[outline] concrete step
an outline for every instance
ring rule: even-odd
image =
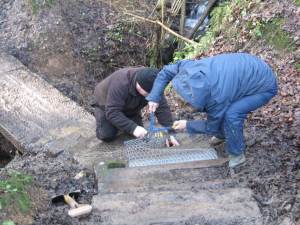
[[[250,189],[238,187],[238,183],[227,176],[227,159],[213,160],[145,167],[110,169],[105,169],[105,165],[99,166],[97,171],[99,179],[99,194],[93,198],[93,206],[102,216],[104,224],[117,225],[131,225],[170,224],[174,225],[193,224],[228,225],[262,225],[262,220],[261,215],[256,202],[252,197],[252,193]]]
[[[258,207],[252,196],[252,192],[248,189],[233,188],[222,190],[202,190],[197,192],[193,191],[163,191],[145,192],[115,193],[99,195],[93,199],[93,206],[102,216],[104,224],[117,225],[141,225],[166,224],[179,225],[187,224],[232,225],[262,225],[262,218]]]
[[[256,202],[252,197],[251,190],[244,188],[238,188],[237,182],[227,177],[226,173],[227,167],[225,163],[227,159],[213,160],[145,167],[110,169],[105,169],[105,164],[98,168],[99,187],[99,193],[93,200],[93,206],[102,216],[104,224],[117,225],[126,225],[175,224],[198,224],[221,225],[261,225],[262,221],[260,212]]]
[[[203,189],[222,189],[230,187],[234,187],[236,183],[230,179],[226,178],[224,162],[225,163],[228,159],[221,159],[217,160],[199,161],[186,163],[162,165],[160,166],[143,167],[112,169],[102,169],[106,166],[99,167],[96,172],[99,181],[98,186],[100,194],[110,193],[131,192],[151,191],[158,190],[180,190]]]

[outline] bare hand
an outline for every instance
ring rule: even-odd
[[[149,101],[148,104],[150,113],[151,112],[155,112],[159,105],[158,103]]]
[[[166,139],[166,143],[167,147],[178,146],[180,145],[178,141],[176,140],[174,136],[170,136],[170,138],[168,139]]]
[[[147,131],[144,127],[138,126],[137,126],[134,131],[133,134],[136,138],[142,138],[146,136],[147,132]]]
[[[175,130],[182,130],[186,129],[187,121],[188,120],[178,120],[180,121],[175,121],[173,124],[172,128]]]

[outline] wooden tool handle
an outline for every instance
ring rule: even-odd
[[[77,207],[79,208],[71,209],[68,211],[68,215],[72,217],[77,217],[85,215],[90,214],[92,210],[92,206],[91,205],[81,204]]]
[[[64,195],[64,201],[69,205],[71,209],[77,208],[79,205],[73,198],[68,195]]]

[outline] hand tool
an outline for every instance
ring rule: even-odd
[[[56,205],[60,203],[64,203],[64,195],[66,195],[66,194],[70,196],[75,199],[76,199],[80,196],[81,192],[80,190],[74,190],[76,191],[72,191],[67,193],[59,192],[62,194],[56,195],[53,197],[51,199],[52,204],[55,204]]]
[[[76,190],[65,194],[61,194],[53,197],[51,201],[54,204],[63,203],[63,202],[68,204],[70,206],[70,210],[68,211],[68,215],[72,217],[76,217],[88,214],[92,211],[92,206],[87,204],[81,204],[77,203],[75,199],[77,199],[81,193],[81,191],[80,190]]]
[[[172,127],[155,127],[155,116],[153,112],[151,112],[150,115],[150,123],[148,131],[149,131],[150,135],[153,135],[154,133],[154,137],[156,133],[161,133],[159,132],[167,133],[172,130],[173,130]]]
[[[80,204],[76,202],[73,198],[68,195],[64,195],[64,201],[70,206],[70,210],[68,211],[68,215],[72,217],[77,217],[89,214],[92,210],[92,206],[88,204]]]
[[[149,124],[148,134],[146,138],[165,138],[166,146],[169,147],[175,146],[179,146],[179,144],[178,142],[173,135],[170,135],[170,131],[171,132],[175,130],[171,127],[155,127],[155,117],[153,112],[151,112],[150,115],[150,126]]]

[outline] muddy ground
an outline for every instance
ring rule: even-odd
[[[254,124],[250,122],[246,125],[247,139],[247,163],[233,171],[227,173],[226,177],[231,178],[242,187],[248,187],[254,192],[254,196],[257,201],[263,216],[265,224],[272,225],[299,224],[300,220],[300,155],[298,149],[287,144],[286,142],[278,141],[274,135],[274,131],[267,128],[258,127]],[[29,154],[22,156],[17,156],[6,168],[25,172],[34,176],[35,188],[40,188],[47,197],[43,197],[43,205],[33,209],[33,224],[37,225],[48,224],[66,225],[83,224],[101,224],[101,215],[95,211],[90,216],[79,219],[70,218],[67,214],[68,206],[61,204],[54,205],[50,203],[49,199],[56,194],[62,193],[62,190],[83,190],[82,194],[78,201],[85,203],[90,202],[93,194],[97,192],[96,180],[92,171],[88,171],[77,163],[67,152],[53,158],[45,153],[40,153],[36,155]],[[193,113],[189,113],[181,112],[181,118],[189,117],[193,117]],[[75,179],[76,174],[83,171],[85,175],[79,180]],[[218,149],[224,151],[223,146],[219,146]],[[6,173],[2,169],[1,174]]]

